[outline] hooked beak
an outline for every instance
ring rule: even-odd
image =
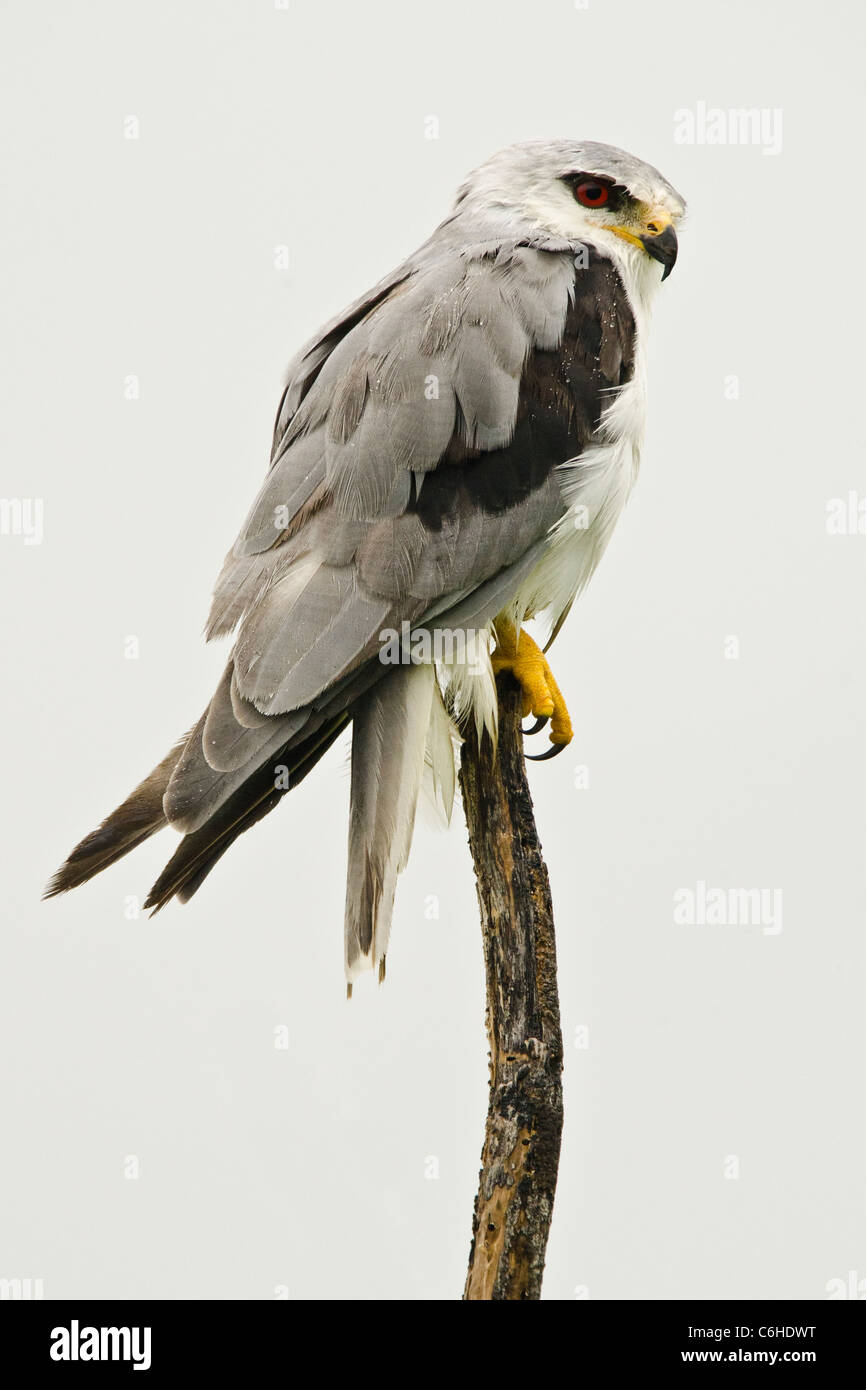
[[[656,207],[645,210],[645,216],[637,226],[613,226],[608,229],[621,238],[641,247],[654,259],[664,266],[662,281],[668,277],[677,259],[678,247],[677,237],[670,216]]]
[[[649,234],[640,236],[640,242],[649,255],[664,266],[662,282],[668,277],[672,270],[677,259],[678,243],[676,233],[672,225],[668,225],[663,231],[655,235]]]

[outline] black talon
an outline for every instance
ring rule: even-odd
[[[543,716],[538,718],[536,722],[531,728],[527,729],[521,726],[523,735],[526,737],[536,734],[548,723],[550,716]]]
[[[525,755],[528,760],[541,761],[548,760],[558,755],[565,750],[568,744],[552,744],[550,748],[544,753],[539,755]]]

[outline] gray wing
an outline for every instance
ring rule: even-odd
[[[220,576],[207,631],[214,636],[240,625],[234,660],[238,690],[264,714],[277,714],[302,707],[375,653],[382,628],[423,620],[427,611],[452,595],[462,597],[514,563],[544,534],[561,510],[560,489],[550,470],[525,480],[515,478],[515,459],[503,458],[500,471],[472,468],[482,454],[505,449],[514,438],[524,366],[534,349],[552,347],[561,336],[574,277],[569,259],[513,247],[508,253],[475,261],[454,255],[398,284],[336,343],[304,391],[293,382],[284,400],[298,401],[290,418],[281,418],[273,464]],[[432,490],[429,474],[441,474]]]
[[[166,814],[182,830],[202,823],[284,736],[293,739],[326,706],[331,714],[351,705],[360,678],[367,687],[386,671],[377,661],[383,631],[452,617],[466,626],[481,626],[500,610],[533,563],[564,506],[556,466],[580,453],[596,426],[607,393],[630,373],[633,321],[611,263],[596,257],[576,278],[573,257],[516,244],[466,253],[448,251],[414,269],[403,270],[314,342],[298,359],[278,416],[272,465],[218,580],[208,626],[209,636],[239,629],[225,678],[203,723],[195,730],[167,792]]]

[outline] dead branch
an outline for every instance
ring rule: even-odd
[[[490,1095],[464,1300],[539,1300],[557,1177],[563,1117],[561,1072],[563,1057],[557,988],[555,940],[550,885],[538,837],[526,774],[520,719],[521,692],[510,674],[499,677],[499,736],[497,753],[486,734],[479,749],[477,738],[468,736],[462,745],[460,781],[474,862],[484,947],[490,1063]]]

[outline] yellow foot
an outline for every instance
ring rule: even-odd
[[[516,635],[512,627],[502,624],[497,627],[497,646],[491,657],[494,675],[504,670],[511,672],[520,685],[523,693],[523,716],[533,715],[545,722],[550,719],[549,738],[556,748],[541,756],[546,758],[561,750],[572,740],[573,732],[567,707],[544,654],[531,637],[521,629]]]

